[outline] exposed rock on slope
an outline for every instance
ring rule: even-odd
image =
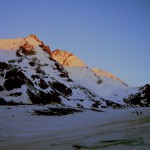
[[[76,56],[69,52],[57,49],[58,50],[53,51],[52,53],[52,57],[56,60],[61,64],[64,66],[79,67],[87,67],[87,65],[81,60]]]
[[[70,77],[74,80],[80,80],[81,83],[83,80],[84,79],[92,80],[96,82],[98,79],[97,75],[89,69],[87,65],[76,56],[73,54],[69,52],[62,50],[56,50],[52,52],[52,57],[60,63],[69,73]]]
[[[137,93],[135,94],[131,94],[124,99],[124,102],[128,104],[130,106],[140,106],[145,107],[150,106],[150,85],[148,84],[139,88]]]

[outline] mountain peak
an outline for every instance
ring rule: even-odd
[[[40,41],[39,38],[34,34],[30,34],[28,37],[35,39],[37,42],[41,43],[41,39]]]
[[[39,40],[39,39],[36,35],[32,34],[24,38],[19,38],[5,39],[0,39],[0,49],[5,50],[16,50],[18,49],[26,43],[29,43],[27,44],[34,46],[32,47],[37,46],[39,45],[44,43],[43,42]]]
[[[61,65],[71,67],[87,67],[87,65],[81,60],[76,56],[73,54],[64,50],[60,50],[58,49],[52,52],[52,57],[60,63]]]
[[[47,46],[40,40],[39,39],[36,35],[32,34],[24,38],[20,38],[8,39],[0,39],[0,50],[10,50],[19,51],[17,50],[21,49],[21,51],[25,54],[31,53],[32,54],[34,50],[37,51],[38,51],[38,47],[40,47],[42,50],[47,52],[50,56],[51,58],[51,51],[49,47],[50,46]]]

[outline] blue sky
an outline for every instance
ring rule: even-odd
[[[43,42],[51,47],[51,51],[58,48],[72,52],[85,62],[91,68],[95,67],[103,69],[112,73],[125,81],[129,84],[135,86],[139,86],[148,83],[150,84],[150,67],[149,63],[150,57],[150,0],[0,0],[0,38],[9,38],[24,37],[32,33],[37,35]]]

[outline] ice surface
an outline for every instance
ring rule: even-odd
[[[67,149],[71,150],[76,149],[103,149],[101,150],[110,149],[123,149],[127,150],[136,149],[141,149],[148,150],[150,147],[150,142],[149,144],[150,137],[149,133],[150,127],[150,108],[132,108],[116,110],[110,109],[104,109],[103,112],[95,112],[90,110],[65,116],[56,117],[52,116],[36,116],[32,115],[33,109],[45,109],[50,106],[12,106],[1,106],[0,111],[0,130],[1,128],[0,137],[0,149],[3,150],[9,149],[13,150],[20,149],[24,150],[29,149],[35,149],[39,150],[44,149]]]

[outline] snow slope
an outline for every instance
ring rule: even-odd
[[[66,69],[69,74],[69,77],[73,80],[89,89],[91,91],[96,94],[96,98],[99,99],[111,100],[112,101],[120,104],[124,104],[123,99],[128,95],[134,92],[138,89],[134,88],[128,87],[128,85],[121,80],[110,73],[107,72],[100,69],[92,69],[88,68],[88,66],[82,64],[86,64],[82,61],[82,63],[76,63],[79,59],[75,56],[69,52],[65,51],[58,50],[53,52],[52,53],[52,57],[58,61],[59,61],[60,64],[64,65],[65,71]],[[62,60],[65,60],[65,66]],[[75,58],[77,59],[70,59],[72,58],[76,57]],[[68,60],[68,56],[72,56],[69,58]],[[72,64],[77,64],[75,65],[71,66],[73,65]],[[70,63],[68,62],[71,62],[71,65]],[[57,51],[57,56],[56,54]]]
[[[125,82],[115,76],[111,73],[108,72],[101,69],[96,68],[92,68],[92,71],[96,73],[97,76],[102,77],[106,77],[114,79],[120,81],[122,83],[127,85]]]

